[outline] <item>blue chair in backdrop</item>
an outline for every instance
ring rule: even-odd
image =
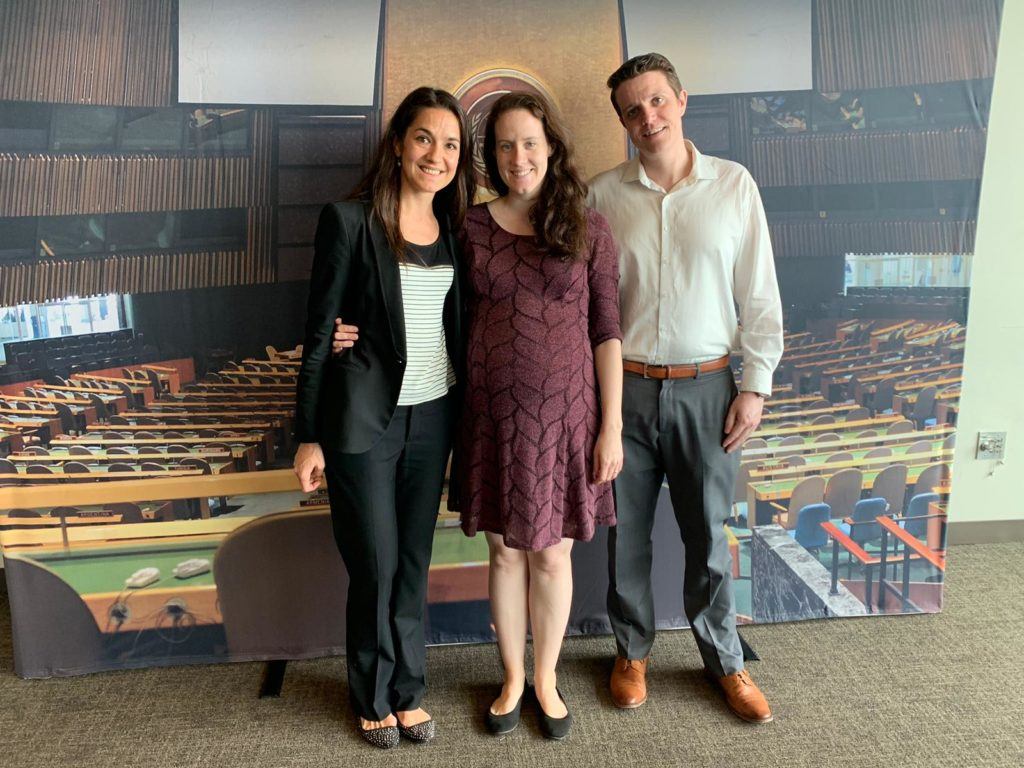
[[[851,539],[867,551],[880,552],[882,535],[882,527],[876,522],[877,517],[886,513],[888,504],[885,498],[870,498],[859,500],[854,506],[853,512],[847,523],[841,527],[847,532]],[[851,578],[852,568],[852,554],[848,560],[847,578]]]
[[[789,533],[801,546],[817,556],[820,551],[828,542],[828,536],[825,530],[821,527],[821,523],[829,521],[831,514],[831,508],[829,504],[823,503],[805,505],[797,512],[796,527]]]

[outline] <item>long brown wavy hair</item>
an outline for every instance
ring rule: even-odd
[[[455,229],[461,226],[467,209],[474,199],[475,187],[471,166],[472,158],[472,141],[465,114],[455,97],[444,90],[423,86],[412,91],[402,100],[387,125],[366,174],[350,195],[350,199],[368,200],[372,206],[373,213],[380,223],[395,255],[400,259],[405,256],[407,245],[402,235],[399,220],[399,204],[401,184],[401,167],[394,149],[402,144],[406,133],[422,109],[433,108],[446,109],[455,116],[459,124],[460,155],[452,182],[434,195],[432,206],[438,221]]]
[[[494,190],[502,196],[508,193],[508,187],[501,178],[497,164],[495,128],[497,121],[504,112],[517,109],[526,110],[542,123],[546,139],[552,151],[539,195],[528,214],[539,245],[551,255],[564,260],[586,260],[590,257],[587,245],[586,206],[587,187],[575,163],[574,151],[569,132],[554,106],[540,95],[526,92],[511,92],[500,97],[491,108],[485,128],[484,156],[489,179]]]

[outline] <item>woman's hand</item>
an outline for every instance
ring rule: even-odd
[[[595,444],[593,464],[594,482],[598,484],[610,482],[615,479],[622,469],[624,460],[621,434],[621,430],[610,427],[606,427],[601,429]]]
[[[358,327],[344,324],[339,316],[335,321],[335,328],[332,338],[332,344],[331,348],[332,354],[340,354],[349,348],[351,348],[358,339]]]
[[[323,473],[325,466],[323,451],[318,443],[301,443],[297,450],[293,465],[294,471],[300,482],[302,491],[307,493],[318,489],[323,479]]]

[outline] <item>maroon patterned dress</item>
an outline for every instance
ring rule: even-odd
[[[589,262],[566,262],[542,255],[533,236],[514,235],[500,228],[483,204],[468,211],[461,239],[470,295],[466,392],[457,440],[459,499],[463,531],[472,537],[479,530],[502,534],[507,547],[536,551],[556,544],[563,538],[591,540],[597,525],[615,525],[615,513],[611,485],[592,483],[593,452],[600,421],[593,348],[606,340],[621,337],[618,307],[618,256],[607,222],[595,211],[587,210]]]

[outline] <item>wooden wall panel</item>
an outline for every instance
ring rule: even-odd
[[[750,170],[758,184],[764,186],[786,186],[956,180],[981,178],[987,132],[982,128],[958,128],[909,131],[877,131],[857,133],[802,134],[753,139]]]
[[[176,62],[176,42],[173,38],[173,0],[128,0],[126,32],[123,105],[172,104],[177,100],[171,89],[175,80]]]
[[[282,167],[278,171],[278,203],[284,205],[323,205],[325,201],[343,199],[348,190],[353,189],[363,175],[363,169],[357,166]]]
[[[273,117],[270,109],[255,109],[252,115],[250,142],[252,159],[250,184],[253,192],[251,204],[261,206],[269,205],[271,200],[271,179],[273,148]]]
[[[819,91],[839,91],[992,77],[994,73],[1001,0],[817,0],[818,55],[815,62],[815,85]]]
[[[273,281],[275,272],[273,258],[273,234],[274,208],[268,205],[250,208],[248,212],[247,233],[247,253],[251,255],[251,263],[248,267],[246,273],[239,282],[249,283],[268,282]]]
[[[137,155],[27,155],[2,153],[0,157],[0,216],[66,215],[111,212],[133,212],[243,207],[253,204],[266,195],[267,182],[256,184],[255,160],[248,157],[168,157]]]
[[[0,6],[0,100],[11,100],[130,106],[165,106],[173,103],[172,87],[174,80],[173,0],[5,0]]]
[[[143,293],[230,285],[242,282],[269,282],[267,278],[257,279],[267,271],[258,265],[250,252],[237,250],[220,251],[196,251],[169,253],[142,253],[93,258],[39,261],[0,265],[0,306],[60,299],[73,295],[85,296],[108,293]]]
[[[359,115],[291,115],[283,117],[277,124],[276,211],[276,278],[282,282],[308,280],[313,254],[313,240],[319,214],[325,202],[345,199],[365,173],[377,117],[372,113],[366,117]]]
[[[830,257],[852,253],[973,253],[976,227],[976,221],[842,221],[814,220],[808,221],[773,222],[769,224],[772,242],[777,258],[802,257]]]
[[[278,137],[278,162],[283,165],[356,165],[363,167],[366,121],[348,119],[329,123],[309,121],[304,123],[287,123],[279,126]]]

